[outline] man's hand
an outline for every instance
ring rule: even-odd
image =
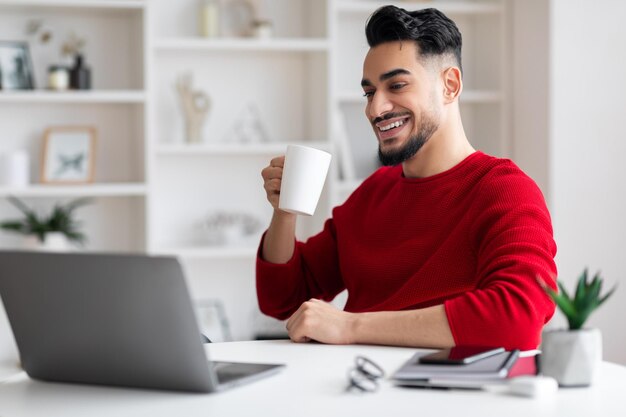
[[[282,178],[285,156],[281,156],[272,159],[269,166],[268,166],[263,169],[261,174],[264,181],[264,188],[266,192],[268,201],[270,202],[274,209],[278,209],[279,198]]]
[[[353,336],[355,320],[355,314],[342,311],[327,303],[317,299],[312,299],[303,303],[297,311],[291,316],[286,325],[290,339],[295,342],[306,342],[313,340],[323,343],[332,344],[349,344],[354,343]]]

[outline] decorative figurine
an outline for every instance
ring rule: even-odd
[[[176,86],[181,102],[185,120],[186,132],[186,141],[189,143],[202,143],[202,128],[210,107],[210,100],[207,94],[199,90],[193,91],[192,86],[192,75],[188,73],[178,77]]]
[[[268,142],[269,138],[263,125],[260,118],[258,108],[252,103],[248,103],[248,104],[243,111],[238,117],[234,125],[234,133],[237,140],[241,143],[253,143]]]

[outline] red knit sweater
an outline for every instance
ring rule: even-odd
[[[511,161],[476,152],[450,170],[427,178],[413,179],[403,177],[401,166],[381,168],[366,180],[342,206],[336,207],[321,232],[304,243],[298,241],[292,258],[287,264],[272,264],[257,257],[257,291],[260,308],[265,314],[285,320],[305,301],[311,298],[330,300],[345,288],[349,291],[345,311],[357,312],[418,309],[443,303],[451,330],[456,344],[503,346],[507,348],[534,349],[539,345],[541,329],[554,312],[555,306],[535,280],[539,276],[555,288],[556,267],[554,261],[556,250],[549,213],[542,195],[536,184]]]

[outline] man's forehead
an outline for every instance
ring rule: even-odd
[[[363,66],[363,77],[369,79],[376,79],[396,69],[401,68],[406,70],[411,73],[417,72],[423,67],[419,60],[416,45],[410,41],[395,41],[381,44],[371,48],[366,55]]]

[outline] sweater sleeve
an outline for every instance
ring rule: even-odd
[[[334,222],[332,218],[327,220],[322,231],[305,242],[296,241],[295,250],[291,259],[286,264],[276,264],[265,261],[262,256],[263,239],[261,242],[257,256],[256,267],[256,278],[257,296],[260,309],[263,313],[281,320],[286,319],[298,309],[302,303],[312,298],[316,298],[329,301],[345,288],[339,268]]]
[[[555,289],[556,267],[554,260],[556,250],[550,218],[543,196],[535,183],[518,169],[504,167],[485,180],[478,196],[478,202],[472,211],[475,221],[472,234],[475,238],[477,265],[476,289],[444,303],[451,331],[457,345],[484,345],[503,346],[508,349],[534,349],[539,345],[542,327],[554,313],[555,305],[537,282],[538,276]]]

